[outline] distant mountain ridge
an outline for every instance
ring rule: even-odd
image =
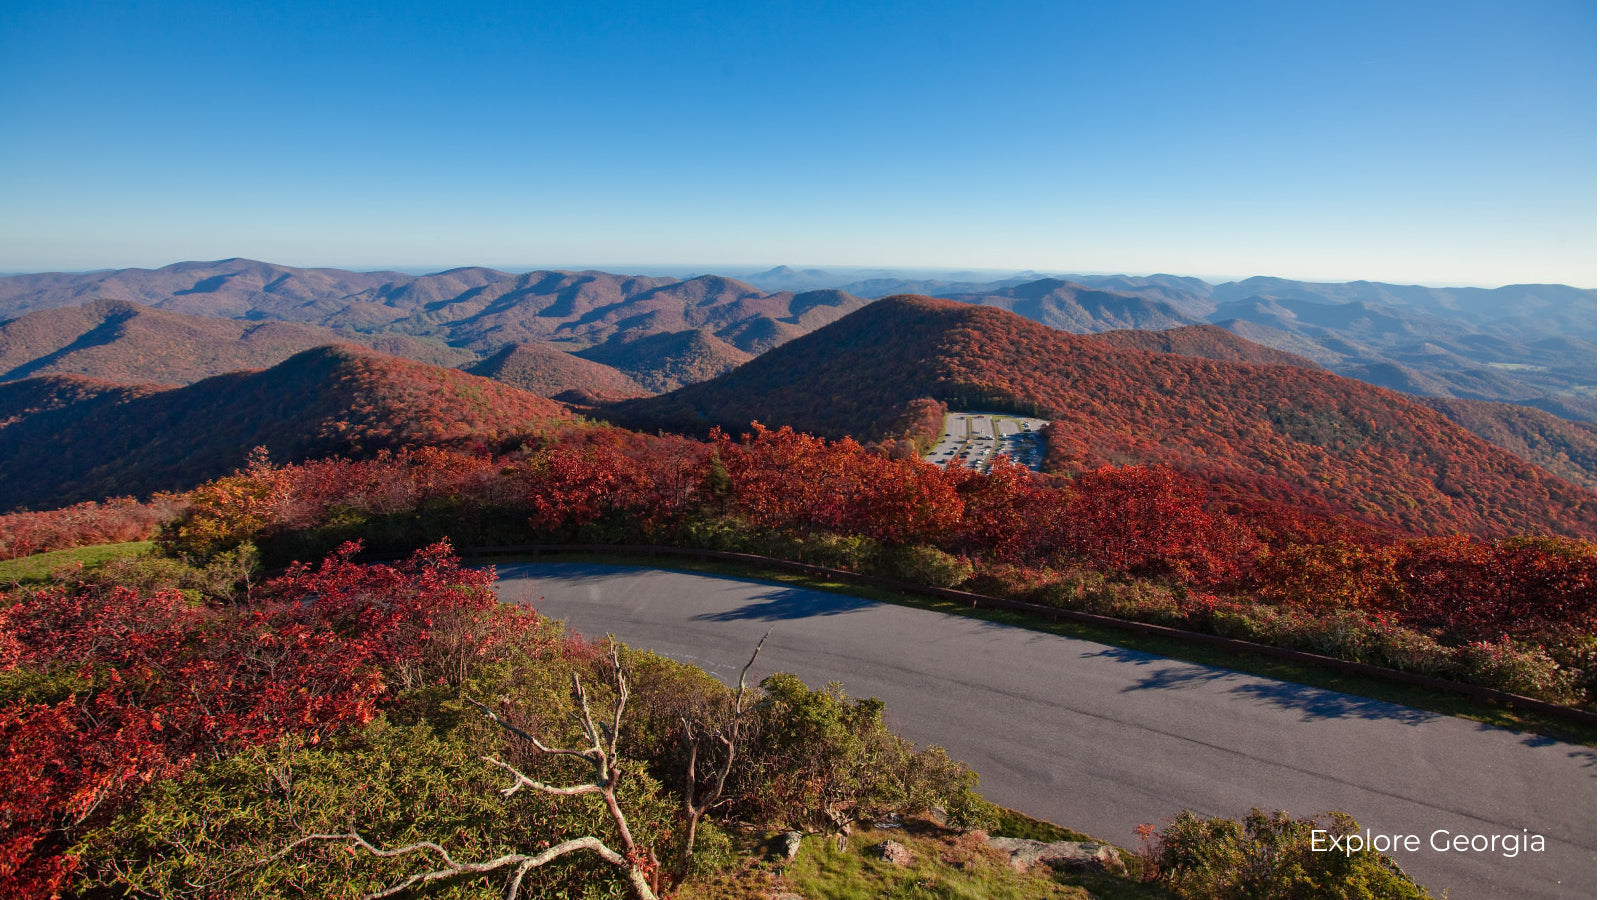
[[[614,404],[607,413],[616,423],[641,429],[670,428],[701,434],[714,425],[738,432],[754,420],[837,437],[892,438],[914,403],[926,398],[969,409],[1002,408],[1051,418],[1050,464],[1072,472],[1105,464],[1156,463],[1172,465],[1243,499],[1266,498],[1313,508],[1329,508],[1417,533],[1504,534],[1521,531],[1592,535],[1595,518],[1595,496],[1473,436],[1436,412],[1385,390],[1306,367],[1201,359],[1116,346],[1115,342],[1057,331],[1000,309],[921,297],[889,297],[712,380],[657,397]]]
[[[279,320],[254,321],[191,315],[147,307],[131,301],[100,299],[78,306],[37,310],[0,324],[0,381],[50,374],[77,374],[117,381],[185,384],[226,372],[272,366],[301,351],[334,343],[355,343],[390,354],[439,365],[456,365],[474,359],[472,354],[437,342],[396,335],[365,335]]]
[[[957,272],[898,274],[891,270],[772,269],[746,275],[764,287],[713,274],[681,279],[588,272],[544,271],[514,274],[473,266],[425,275],[298,268],[237,259],[92,273],[0,277],[0,318],[106,299],[131,301],[168,312],[258,321],[292,322],[371,335],[426,339],[481,358],[512,344],[557,344],[574,351],[606,346],[605,354],[633,345],[643,358],[657,358],[658,343],[635,343],[657,335],[705,332],[743,353],[757,355],[859,308],[875,296],[903,292],[934,294],[1006,308],[1061,329],[1080,333],[1215,324],[1256,343],[1308,359],[1338,373],[1409,393],[1524,404],[1574,419],[1595,420],[1595,292],[1559,285],[1515,285],[1498,288],[1433,288],[1365,282],[1325,284],[1261,277],[1215,285],[1184,276],[1061,275],[1020,272],[983,283],[995,273]],[[669,386],[691,373],[716,371],[700,359],[672,360],[634,376]],[[382,349],[418,355],[395,344]]]
[[[652,392],[616,368],[585,359],[550,345],[534,344],[513,344],[483,360],[462,368],[468,373],[497,380],[542,397],[555,398],[565,395],[582,395],[587,401],[614,400],[645,396]]]
[[[806,332],[868,302],[836,291],[767,292],[733,279],[709,275],[683,280],[592,272],[540,271],[516,274],[481,268],[460,268],[418,277],[395,272],[356,273],[321,269],[299,269],[237,258],[209,263],[181,263],[155,270],[131,269],[73,275],[55,273],[0,278],[0,319],[40,310],[80,305],[98,299],[125,300],[167,311],[251,320],[278,320],[365,332],[430,337],[481,355],[514,343],[562,341],[581,347],[609,341],[706,328],[749,354]]]
[[[655,334],[630,341],[613,340],[577,352],[578,358],[613,367],[645,387],[649,393],[660,393],[713,378],[749,361],[755,356],[723,340],[707,328],[688,331]]]

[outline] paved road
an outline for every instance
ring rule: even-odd
[[[1305,814],[1341,808],[1375,833],[1420,835],[1421,851],[1394,853],[1401,865],[1436,893],[1449,887],[1451,899],[1596,896],[1596,751],[1379,702],[1001,625],[780,585],[649,569],[549,562],[499,567],[501,597],[528,603],[592,636],[611,632],[628,643],[701,665],[726,680],[735,676],[762,633],[774,629],[755,674],[793,671],[814,687],[839,680],[852,695],[883,698],[892,725],[917,743],[939,743],[980,773],[982,791],[994,801],[1129,846],[1138,846],[1131,830],[1141,822],[1159,822],[1187,807],[1206,814],[1240,816],[1254,805]],[[1543,834],[1546,850],[1516,855],[1429,850],[1430,834],[1440,829],[1467,835]]]

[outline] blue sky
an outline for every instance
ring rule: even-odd
[[[605,3],[202,3],[9,0],[0,14],[0,271],[72,270],[242,256],[296,265],[436,267],[840,265],[1018,269],[1478,284],[1538,281],[1596,284],[1596,28],[1594,3]]]

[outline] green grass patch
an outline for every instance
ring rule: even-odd
[[[994,836],[1029,839],[1048,843],[1060,841],[1093,841],[1103,843],[1110,843],[1076,831],[1063,827],[1047,821],[1034,818],[1013,810],[1002,808],[999,825],[992,832]]]
[[[1351,694],[1592,747],[1596,746],[1596,727],[1536,712],[1514,709],[1459,694],[1357,674],[1348,674],[1296,661],[1192,643],[1169,637],[1143,635],[1110,627],[1072,622],[1052,622],[1031,614],[1006,610],[976,609],[957,603],[841,580],[833,580],[723,560],[700,561],[683,557],[612,553],[553,553],[484,558],[483,562],[577,562],[659,568],[754,579],[848,595],[1050,633],[1274,679]]]
[[[0,586],[39,584],[48,581],[52,573],[60,569],[81,565],[86,570],[93,569],[111,560],[137,556],[150,550],[154,546],[152,541],[140,541],[97,545],[53,551],[9,560],[0,561]]]

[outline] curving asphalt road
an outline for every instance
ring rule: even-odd
[[[1240,816],[1254,805],[1303,815],[1340,808],[1375,834],[1418,835],[1420,850],[1391,854],[1437,895],[1448,887],[1452,900],[1595,897],[1596,893],[1596,751],[1376,701],[1002,625],[777,584],[651,569],[567,563],[498,566],[502,599],[529,604],[589,635],[612,633],[632,645],[697,664],[726,680],[735,676],[763,632],[774,629],[753,674],[793,671],[814,687],[839,680],[852,695],[882,698],[892,725],[917,743],[939,743],[980,773],[982,792],[996,802],[1133,847],[1140,822],[1159,822],[1187,808],[1206,814]],[[1504,853],[1429,849],[1438,830],[1454,835],[1543,835],[1545,850]]]

